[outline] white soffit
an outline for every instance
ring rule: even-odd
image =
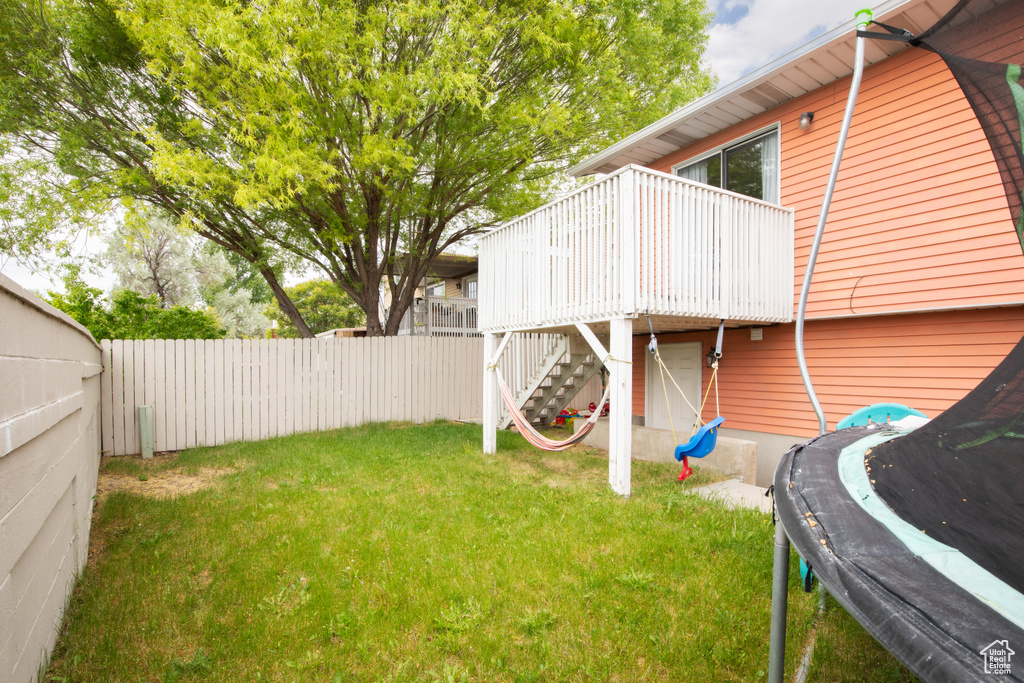
[[[578,177],[599,173],[609,173],[628,164],[648,164],[670,153],[788,101],[852,74],[856,35],[856,19],[852,20],[736,81],[697,100],[600,152],[570,169],[571,174]],[[875,20],[918,34],[929,27],[955,5],[956,0],[889,0],[873,10]],[[868,40],[865,46],[866,67],[908,48],[900,42]],[[877,26],[869,30],[881,31]]]

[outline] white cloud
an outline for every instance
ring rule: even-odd
[[[725,85],[838,26],[854,18],[856,12],[869,4],[862,0],[712,0],[710,6],[721,18],[709,28],[709,43],[705,58],[719,77],[719,85]]]

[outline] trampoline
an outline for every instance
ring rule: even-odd
[[[785,621],[785,585],[780,592],[780,547],[788,554],[786,535],[832,596],[860,623],[915,674],[928,681],[1024,681],[1024,339],[993,372],[962,400],[928,423],[909,432],[885,423],[853,427],[826,434],[793,448],[781,461],[775,473],[774,488],[778,515],[785,532],[776,542],[776,599],[782,599],[782,633]],[[1021,129],[1024,125],[1024,85],[1019,64],[1024,58],[1024,1],[962,0],[934,26],[917,37],[890,26],[887,37],[937,52],[947,63],[983,126],[1001,174],[1015,231],[1024,249],[1024,158],[1021,151]],[[771,678],[781,676],[775,631],[779,616],[774,607]],[[805,376],[809,394],[821,421],[820,407]]]

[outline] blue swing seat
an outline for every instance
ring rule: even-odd
[[[677,445],[674,453],[676,461],[683,461],[684,457],[702,458],[712,452],[715,447],[717,441],[718,427],[725,421],[725,417],[718,417],[705,424],[691,437],[687,443]]]

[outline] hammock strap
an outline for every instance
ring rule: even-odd
[[[500,392],[511,417],[522,435],[533,445],[543,450],[552,451],[564,451],[581,442],[593,428],[600,414],[610,395],[612,384],[609,382],[597,408],[584,424],[582,428],[567,439],[560,441],[549,439],[535,429],[525,417],[516,404],[515,398],[505,382],[499,369],[495,368]]]

